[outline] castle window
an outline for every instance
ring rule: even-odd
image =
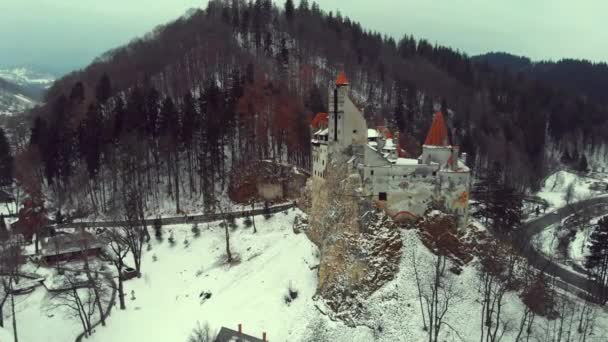
[[[357,132],[356,128],[354,131],[353,129],[353,133],[356,134]]]
[[[374,170],[371,170],[370,172],[370,176],[371,174],[373,177],[374,173]]]
[[[380,192],[378,196],[380,201],[386,201],[387,199],[387,193],[385,192]]]
[[[437,172],[435,171],[433,171],[432,175],[435,176],[437,175]]]

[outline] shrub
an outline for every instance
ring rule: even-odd
[[[200,229],[198,225],[198,223],[193,223],[192,228],[191,230],[195,238],[196,238],[200,236]]]
[[[155,262],[159,259],[157,258],[156,254],[155,254],[153,255],[152,256],[152,261]]]
[[[252,222],[251,216],[250,218],[249,216],[244,219],[243,223],[245,227],[250,228],[253,224],[253,220]]]
[[[162,241],[162,222],[160,217],[158,217],[154,220],[153,225],[153,227],[155,232],[155,236],[158,241]]]
[[[207,322],[201,326],[200,322],[197,322],[197,326],[193,330],[189,338],[188,337],[188,342],[213,342],[215,339],[215,333],[212,332]]]
[[[293,286],[291,282],[290,283],[288,287],[288,291],[284,298],[285,303],[288,304],[297,299],[298,295],[298,290]]]
[[[173,233],[174,232],[171,232],[168,240],[171,246],[174,246],[175,244],[175,239]]]
[[[186,249],[189,245],[189,242],[187,238],[185,238],[183,244],[184,242],[184,246]]]
[[[272,217],[272,213],[270,212],[270,208],[268,202],[264,202],[263,215],[264,219],[268,220],[268,219]]]

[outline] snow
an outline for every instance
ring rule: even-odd
[[[241,323],[245,332],[256,337],[267,331],[269,341],[312,341],[313,331],[322,329],[327,341],[364,342],[424,341],[428,338],[423,330],[413,265],[414,252],[424,281],[428,281],[430,265],[433,256],[420,241],[415,230],[401,231],[404,247],[398,275],[363,302],[366,311],[356,327],[349,327],[340,322],[333,321],[320,312],[326,309],[321,301],[313,298],[317,284],[316,271],[310,268],[318,263],[318,249],[302,234],[293,234],[292,227],[295,215],[301,213],[297,210],[290,210],[287,214],[279,213],[267,220],[256,216],[257,235],[242,225],[242,220],[237,220],[238,228],[231,231],[231,250],[239,261],[229,265],[225,264],[224,230],[215,223],[200,226],[202,234],[197,238],[193,237],[190,225],[163,226],[165,242],[151,241],[152,249],[144,253],[142,278],[125,281],[127,311],[121,311],[115,305],[105,327],[97,327],[90,341],[185,341],[197,323],[208,323],[217,332],[223,326],[234,329]],[[45,289],[39,288],[19,304],[19,322],[36,322],[36,329],[20,329],[21,342],[54,341],[71,341],[81,329],[76,320],[67,319],[59,311],[50,316],[45,309]],[[463,267],[462,275],[449,274],[456,294],[446,316],[446,321],[457,330],[463,341],[479,340],[480,309],[476,260]],[[523,307],[517,293],[507,292],[502,316],[513,327],[517,326]],[[601,310],[596,310],[598,315],[594,335],[586,340],[592,342],[606,341],[608,315]],[[537,318],[532,340],[543,337],[551,326],[544,318]],[[461,341],[459,337],[447,327],[440,334],[441,341]],[[290,285],[299,291],[297,298],[288,305],[284,299]],[[512,341],[517,331],[513,329],[505,333],[504,341]],[[0,338],[10,337],[10,323],[5,330],[0,329]],[[171,247],[167,240],[171,230],[177,243]],[[204,292],[212,293],[210,298],[203,300],[198,296]]]
[[[25,96],[20,94],[14,94],[15,98],[19,99],[18,100],[27,104],[34,105],[36,102]]]
[[[589,236],[587,235],[591,232],[588,230],[584,230],[580,231],[577,231],[576,235],[574,239],[571,243],[569,247],[569,255],[570,259],[582,267],[584,264],[585,259],[589,253],[589,247],[587,243]]]
[[[571,172],[562,170],[551,175],[545,180],[541,189],[536,195],[545,200],[549,203],[551,209],[559,208],[566,205],[566,193],[571,183],[573,187],[573,194],[571,202],[575,202],[595,196],[600,195],[601,192],[591,190],[590,185],[600,182],[600,180],[596,178],[581,176]]]
[[[378,131],[374,129],[369,129],[368,127],[368,132],[367,134],[368,138],[378,138],[379,136],[379,135]]]
[[[557,254],[558,238],[560,224],[555,224],[548,227],[538,234],[533,237],[533,243],[537,250],[547,256],[554,256]]]
[[[0,69],[0,78],[2,78],[15,83],[22,86],[29,84],[35,84],[43,86],[49,86],[55,81],[55,77],[49,74],[41,73],[30,69],[25,67],[15,67],[17,68]]]
[[[386,150],[395,150],[396,148],[395,143],[394,145],[393,139],[389,139],[391,138],[387,139],[386,140],[384,147],[381,149]]]
[[[270,339],[276,341],[293,340],[304,329],[306,321],[301,319],[304,312],[312,306],[312,299],[316,286],[316,273],[309,268],[317,263],[317,249],[303,234],[295,235],[292,231],[294,216],[299,211],[289,211],[288,215],[278,213],[268,220],[256,216],[257,234],[242,225],[231,233],[231,250],[240,261],[230,266],[225,263],[224,230],[215,223],[208,227],[201,224],[202,233],[199,238],[193,238],[190,225],[164,226],[166,238],[172,230],[177,243],[172,248],[167,241],[160,243],[154,240],[152,250],[144,254],[142,278],[126,281],[127,310],[121,311],[115,308],[109,319],[107,328],[98,328],[91,341],[134,341],[142,339],[142,332],[156,341],[184,341],[198,322],[208,322],[216,332],[223,326],[234,329],[241,323],[245,333],[259,337],[265,331]],[[283,301],[290,284],[298,291],[298,296],[289,306]],[[203,302],[199,296],[203,292],[210,292],[213,296]],[[190,241],[188,248],[184,247],[184,238]],[[170,321],[165,317],[170,307]],[[132,290],[136,299],[131,301]],[[166,323],[159,325],[159,318]]]
[[[395,163],[397,165],[418,165],[419,163],[418,159],[406,158],[398,158]]]

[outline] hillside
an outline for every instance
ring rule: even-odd
[[[180,199],[209,208],[230,189],[225,174],[255,160],[271,159],[306,168],[310,166],[309,122],[315,113],[327,110],[327,89],[340,70],[345,70],[351,85],[351,96],[363,111],[370,126],[384,125],[401,132],[404,140],[414,143],[411,150],[417,150],[427,131],[434,111],[440,109],[447,113],[451,141],[467,153],[467,163],[478,173],[494,162],[509,166],[506,178],[520,190],[539,190],[543,177],[561,163],[561,153],[579,151],[595,157],[605,146],[608,109],[597,102],[581,100],[577,94],[554,89],[552,85],[475,64],[469,57],[457,51],[406,35],[399,41],[366,30],[358,23],[305,2],[288,12],[267,0],[253,3],[212,1],[206,9],[190,11],[185,15],[124,46],[108,51],[84,69],[62,77],[48,91],[45,105],[30,112],[33,122],[27,154],[38,158],[16,158],[30,163],[21,168],[37,170],[36,177],[47,191],[52,210],[62,208],[90,212],[107,211],[120,195],[125,180],[131,179],[144,188],[146,201],[153,206],[171,202],[180,213]],[[119,164],[125,154],[132,157],[128,162]],[[599,167],[593,158],[589,158],[591,168]]]
[[[498,52],[475,56],[471,59],[477,63],[486,63],[492,67],[499,71],[505,68],[514,73],[521,73],[530,77],[547,83],[564,90],[588,97],[592,100],[608,105],[605,95],[608,90],[608,65],[605,63],[594,63],[583,60],[564,59],[557,61],[545,61],[533,62],[529,58],[503,53]]]
[[[4,79],[0,77],[0,115],[11,115],[25,111],[33,107],[38,103],[33,99],[27,96],[27,91],[20,86]]]
[[[38,71],[32,68],[20,67],[14,68],[0,68],[0,115],[11,115],[24,112],[32,108],[42,102],[47,89],[51,86],[56,78],[51,74]]]

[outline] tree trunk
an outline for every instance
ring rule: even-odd
[[[224,220],[225,231],[226,247],[227,259],[230,264],[232,261],[232,256],[230,250],[230,245],[229,234],[228,225],[226,221]]]
[[[14,342],[18,342],[17,324],[16,320],[15,305],[14,300],[14,296],[15,295],[11,294],[11,303],[12,319],[12,323],[14,339]],[[11,286],[12,288],[12,283]]]

